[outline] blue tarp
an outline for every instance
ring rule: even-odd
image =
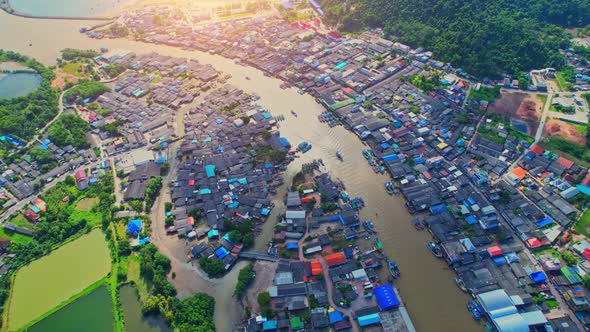
[[[239,206],[239,202],[237,201],[235,201],[227,205],[228,208],[233,209],[237,208]]]
[[[391,155],[383,156],[382,158],[385,162],[399,159],[399,156],[397,154],[393,154]]]
[[[264,164],[264,167],[267,169],[269,169],[273,167],[273,163],[272,162],[268,162]]]
[[[144,245],[150,242],[150,238],[149,237],[146,237],[139,239],[139,243],[140,245]]]
[[[537,272],[533,272],[530,274],[530,278],[537,284],[544,283],[547,279],[547,277],[544,272],[540,271],[535,271]]]
[[[425,163],[425,159],[422,157],[416,157],[415,159],[414,157],[414,162],[417,164],[423,164]]]
[[[221,119],[217,119],[214,121],[218,124],[222,124],[223,122],[223,120]]]
[[[283,147],[288,148],[291,146],[291,145],[288,140],[284,137],[280,137],[279,140],[280,143]]]
[[[287,242],[286,244],[286,248],[289,250],[291,250],[298,249],[299,247],[297,242]]]
[[[272,330],[276,330],[277,328],[277,321],[275,320],[271,320],[264,322],[262,326],[263,330],[263,331]]]
[[[329,316],[330,324],[334,324],[336,323],[344,320],[344,318],[343,314],[339,311],[336,310],[328,313]]]
[[[381,146],[381,148],[385,150],[386,149],[390,148],[391,146],[391,145],[387,143],[383,143],[379,146]]]
[[[392,285],[388,284],[383,285],[379,286],[374,289],[374,294],[376,298],[378,304],[382,312],[383,311],[388,310],[394,308],[399,307],[400,302],[393,289]]]
[[[270,210],[266,208],[263,208],[261,211],[261,215],[264,216],[268,216],[270,214]]]
[[[548,217],[545,218],[536,222],[537,226],[539,227],[543,227],[548,225],[554,222]]]
[[[204,195],[210,194],[213,192],[209,189],[205,188],[206,189],[201,189],[199,192],[199,194]]]
[[[222,259],[228,255],[229,253],[229,251],[223,247],[219,247],[219,248],[215,250],[215,254],[218,258]]]
[[[264,119],[268,119],[272,118],[272,115],[268,112],[263,112],[261,113]]]
[[[138,236],[139,232],[141,231],[142,225],[141,220],[139,219],[133,219],[128,222],[126,230],[127,233],[135,237]]]

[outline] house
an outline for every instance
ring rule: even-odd
[[[76,171],[75,176],[77,187],[80,190],[86,190],[88,187],[88,180],[85,173],[84,169],[80,169]]]
[[[40,216],[36,213],[31,210],[28,210],[24,212],[24,214],[25,218],[32,222],[37,222],[41,220]]]

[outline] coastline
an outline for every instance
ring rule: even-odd
[[[109,17],[104,17],[100,16],[96,17],[76,16],[54,16],[34,15],[20,12],[14,9],[11,4],[11,0],[6,0],[6,4],[1,6],[0,7],[3,11],[10,15],[25,18],[35,19],[54,20],[61,20],[84,21],[109,21],[113,20],[117,18],[117,16]]]

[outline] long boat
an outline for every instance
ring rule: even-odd
[[[388,257],[387,255],[385,258],[388,265],[388,268],[393,278],[398,278],[401,274],[398,266],[396,262]]]
[[[383,247],[381,242],[378,236],[375,239],[375,247],[376,247],[378,251],[382,252],[383,251]]]
[[[481,316],[483,310],[482,309],[476,301],[472,300],[467,303],[467,307],[470,312],[474,318],[474,319],[478,320],[482,317]]]
[[[429,242],[428,245],[428,247],[432,252],[435,257],[440,258],[442,257],[442,253],[440,248],[437,244],[433,242]]]
[[[343,161],[343,157],[339,151],[336,151],[336,156],[338,160]]]

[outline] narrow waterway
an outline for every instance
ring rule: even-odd
[[[19,18],[0,13],[0,43],[3,48],[21,52],[49,64],[53,63],[60,50],[67,47],[90,48],[107,47],[112,50],[127,50],[139,53],[156,51],[165,55],[194,58],[204,63],[208,63],[233,76],[229,83],[261,97],[261,104],[275,115],[284,114],[286,120],[280,123],[280,132],[295,146],[304,140],[312,143],[313,149],[290,165],[284,179],[289,180],[300,168],[301,163],[308,162],[313,159],[322,158],[332,176],[343,179],[351,196],[363,196],[367,206],[361,213],[361,218],[374,220],[387,253],[398,261],[402,275],[397,285],[418,331],[476,331],[484,329],[473,321],[465,306],[468,297],[457,288],[453,281],[454,274],[448,270],[443,261],[434,258],[425,245],[429,238],[427,232],[417,232],[410,223],[411,217],[406,211],[401,197],[387,195],[383,187],[386,176],[373,173],[361,153],[364,146],[356,136],[341,127],[330,128],[316,119],[324,110],[312,97],[298,94],[295,89],[281,90],[279,80],[267,77],[255,69],[236,65],[233,61],[201,52],[191,52],[164,46],[158,46],[124,40],[92,40],[78,33],[78,27],[90,25],[83,22],[57,21],[41,21]],[[215,286],[211,293],[216,295],[216,323],[224,319],[233,308],[231,296],[239,266],[223,279],[225,286]],[[274,217],[279,209],[278,204],[256,246],[262,250],[272,235],[272,225],[275,221]],[[344,157],[344,162],[338,161],[334,155],[338,149]],[[290,110],[297,112],[298,118],[291,115]],[[194,289],[203,289],[201,285]],[[252,80],[245,80],[246,75]]]

